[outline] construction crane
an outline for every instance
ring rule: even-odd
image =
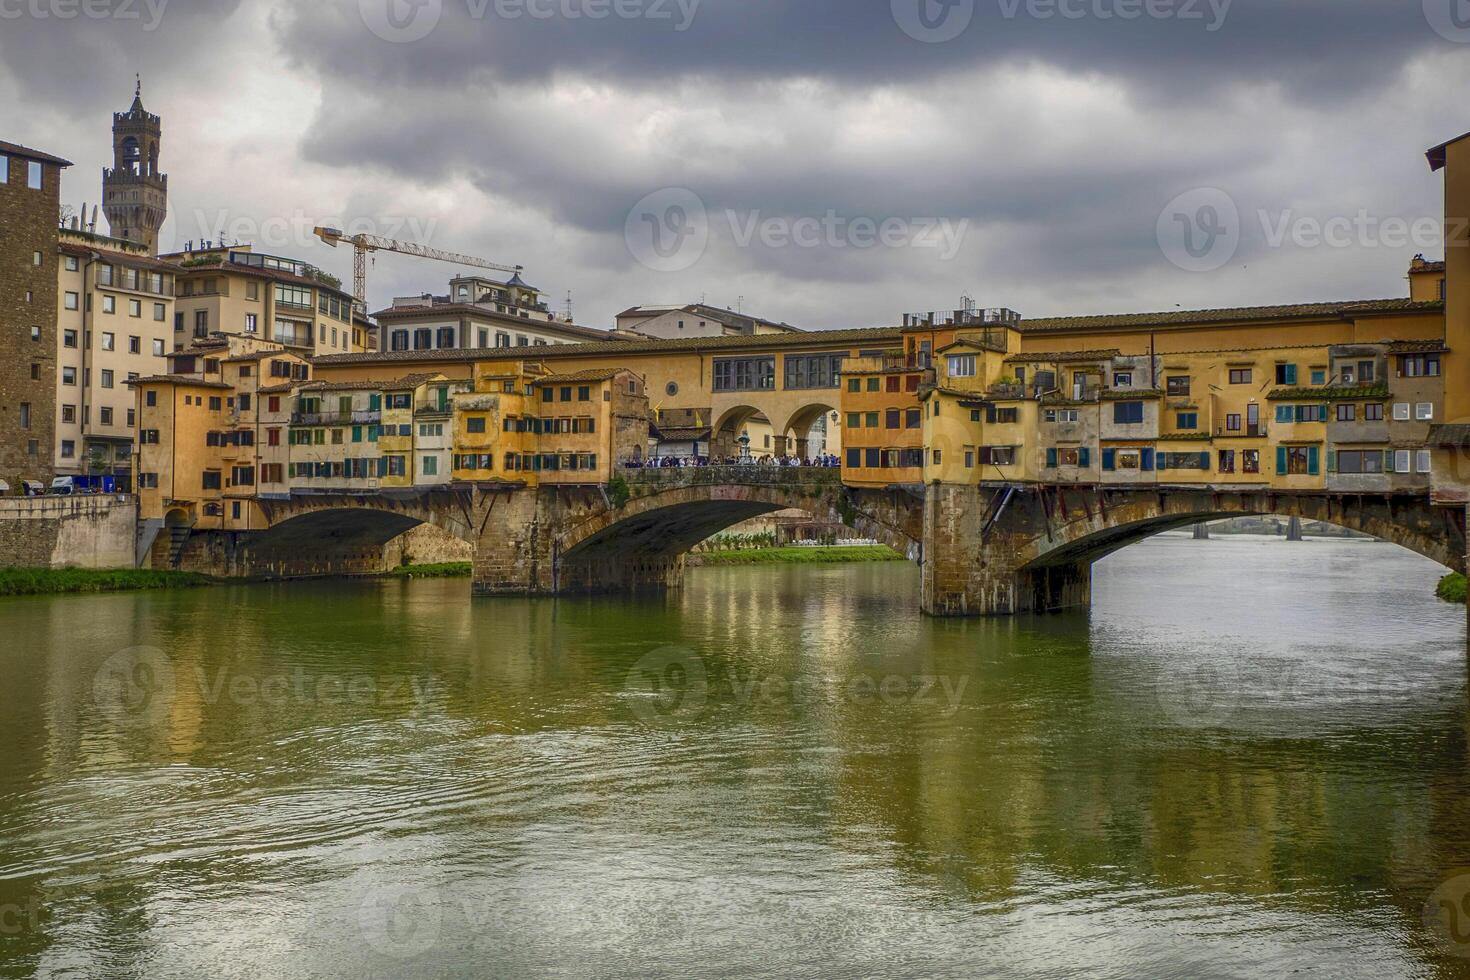
[[[380,250],[437,260],[459,265],[516,274],[523,272],[523,266],[510,266],[493,263],[481,258],[438,250],[420,244],[403,242],[368,234],[348,236],[337,228],[315,227],[314,234],[327,244],[335,248],[340,242],[354,246],[354,303],[359,312],[366,315],[366,271],[368,254]]]

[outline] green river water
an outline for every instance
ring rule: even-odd
[[[1091,613],[997,621],[931,621],[918,613],[918,571],[908,564],[702,568],[671,598],[470,601],[467,581],[312,582],[171,592],[17,599],[0,602],[0,977],[879,976],[932,977],[1470,977],[1470,720],[1464,611],[1432,597],[1441,568],[1387,544],[1166,535],[1100,563]]]

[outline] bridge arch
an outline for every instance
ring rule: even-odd
[[[923,549],[916,529],[903,528],[900,509],[887,506],[882,499],[871,501],[844,490],[835,479],[817,487],[778,482],[783,471],[773,468],[770,481],[728,482],[701,481],[693,484],[667,487],[633,497],[621,508],[605,510],[564,531],[555,542],[561,563],[597,562],[627,559],[657,561],[675,560],[701,542],[727,528],[761,515],[789,509],[800,510],[823,520],[844,524],[917,562]]]
[[[1452,570],[1464,571],[1464,530],[1445,512],[1436,512],[1420,497],[1333,497],[1313,495],[1254,493],[1210,494],[1138,494],[1109,506],[1093,506],[1073,513],[1074,517],[1047,535],[1038,536],[1024,555],[1023,570],[1032,570],[1090,564],[1128,546],[1164,532],[1229,518],[1279,516],[1331,524],[1401,546]]]

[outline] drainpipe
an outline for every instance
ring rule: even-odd
[[[83,293],[84,297],[82,335],[80,339],[82,352],[81,376],[78,380],[81,393],[79,401],[79,428],[82,437],[74,449],[79,455],[75,458],[78,469],[84,464],[87,438],[86,433],[90,426],[89,401],[92,337],[95,320],[92,300],[96,284],[93,279],[94,264],[101,259],[100,253],[89,249],[87,261],[83,269]]]

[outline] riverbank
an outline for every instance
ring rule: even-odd
[[[1462,604],[1467,603],[1467,579],[1465,575],[1457,573],[1453,573],[1440,580],[1436,594],[1442,600],[1453,603]]]
[[[861,546],[811,547],[785,547],[689,554],[687,564],[692,567],[711,566],[776,564],[825,564],[903,561],[903,556],[883,545],[865,545]]]
[[[385,573],[380,577],[407,579],[432,578],[467,578],[472,576],[473,568],[471,562],[444,563],[402,566]]]
[[[194,573],[140,569],[97,570],[77,569],[42,569],[10,568],[0,570],[0,597],[60,594],[72,594],[190,588],[208,586],[213,580],[206,576]]]

